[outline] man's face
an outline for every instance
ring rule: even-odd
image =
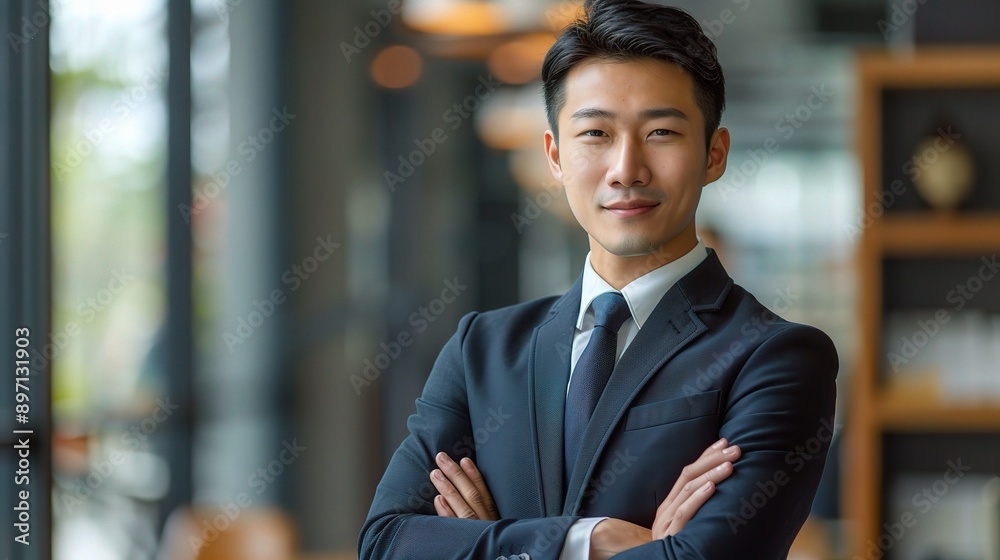
[[[674,64],[648,59],[623,62],[592,59],[575,66],[565,77],[565,103],[558,115],[559,142],[550,130],[545,137],[546,152],[554,177],[564,185],[573,214],[590,237],[592,263],[616,257],[636,257],[656,252],[670,261],[691,249],[696,242],[694,218],[702,187],[720,177],[724,171],[729,141],[728,133],[722,128],[713,135],[711,146],[706,152],[704,118],[696,102],[691,75]]]

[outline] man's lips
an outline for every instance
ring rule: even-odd
[[[620,217],[632,217],[641,215],[647,213],[660,204],[659,202],[640,200],[632,200],[613,203],[604,206],[605,209]]]

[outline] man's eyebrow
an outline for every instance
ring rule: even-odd
[[[682,111],[676,108],[670,107],[666,108],[655,108],[643,110],[640,114],[642,117],[650,119],[661,118],[677,118],[690,121],[689,117]]]
[[[613,112],[602,109],[594,108],[582,108],[573,113],[570,118],[571,119],[602,118],[611,119],[615,118],[615,114]]]
[[[690,122],[689,117],[682,111],[676,108],[670,107],[654,108],[646,109],[640,112],[640,116],[646,119],[667,118],[679,118]],[[594,108],[582,108],[573,113],[570,117],[570,120],[592,118],[598,118],[613,119],[617,116],[615,113],[604,109]]]

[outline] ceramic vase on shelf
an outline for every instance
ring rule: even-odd
[[[959,139],[961,135],[954,132],[953,126],[940,126],[917,145],[913,158],[914,166],[913,180],[918,193],[935,211],[954,211],[970,194],[975,180],[975,167],[971,152]]]

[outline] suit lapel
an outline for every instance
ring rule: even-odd
[[[595,409],[593,417],[584,434],[579,456],[566,492],[562,515],[574,515],[578,511],[587,480],[591,478],[608,440],[634,399],[649,380],[678,352],[708,328],[695,313],[699,311],[711,312],[719,309],[732,284],[714,252],[709,248],[709,254],[703,262],[676,284],[663,296],[652,314],[621,357]],[[563,468],[561,455],[558,468]]]
[[[541,475],[538,488],[545,516],[558,515],[564,502],[563,433],[565,402],[570,367],[572,343],[580,305],[582,274],[571,289],[554,304],[547,320],[534,330],[529,357],[529,404],[534,424],[532,428],[538,471]]]

